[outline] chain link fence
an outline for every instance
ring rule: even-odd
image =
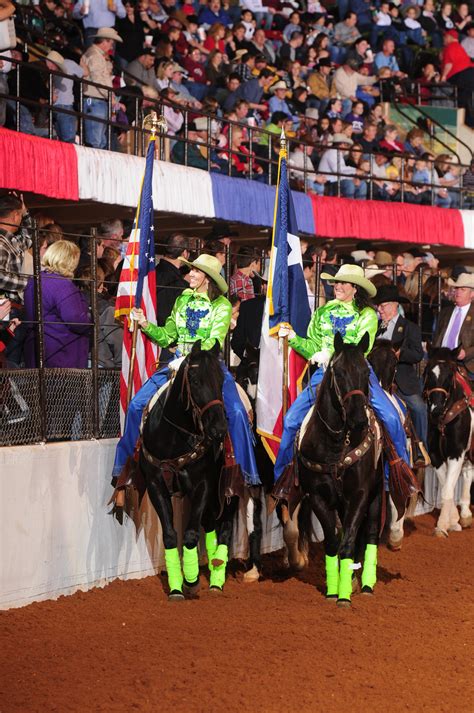
[[[46,441],[79,440],[118,437],[120,433],[119,406],[120,370],[100,370],[98,380],[98,390],[95,396],[92,370],[70,369],[44,369],[43,389],[45,394],[41,397],[39,369],[17,369],[13,370],[0,370],[0,446],[30,444]],[[94,422],[94,407],[95,397],[98,401],[98,421],[96,429]]]

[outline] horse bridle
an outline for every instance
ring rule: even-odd
[[[189,369],[193,367],[187,362],[184,367],[183,380],[181,388],[181,395],[182,401],[186,396],[187,402],[187,408],[191,407],[193,411],[193,419],[203,435],[204,435],[204,431],[202,423],[202,417],[211,407],[218,406],[225,408],[222,399],[212,399],[203,406],[201,407],[196,403],[192,395],[191,388],[189,381]]]

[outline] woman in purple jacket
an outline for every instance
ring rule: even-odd
[[[79,262],[80,251],[77,245],[70,241],[60,240],[50,245],[43,256],[41,278],[42,317],[44,324],[44,358],[46,367],[88,368],[89,341],[91,322],[87,300],[71,279]],[[28,324],[28,330],[25,342],[25,363],[27,367],[36,367],[36,337],[37,333],[35,305],[35,293],[34,278],[30,277],[25,292],[25,320]]]

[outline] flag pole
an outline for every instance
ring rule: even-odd
[[[136,348],[138,333],[138,322],[133,319],[133,324],[132,341],[130,357],[128,378],[127,391],[127,409],[132,397],[133,387],[133,377],[136,360]],[[149,141],[154,141],[158,131],[166,132],[168,127],[166,121],[163,116],[158,117],[157,113],[154,111],[144,119],[142,128],[151,131],[151,135]]]
[[[282,349],[283,363],[282,392],[282,415],[285,416],[288,410],[288,386],[289,382],[288,365],[289,346],[288,343],[288,335],[283,337]],[[282,158],[286,158],[287,153],[286,136],[283,127],[282,129],[280,139],[280,164]]]

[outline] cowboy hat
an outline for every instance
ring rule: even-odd
[[[220,261],[214,256],[206,254],[202,254],[195,260],[191,262],[181,257],[178,258],[181,262],[192,268],[202,271],[212,279],[213,279],[222,293],[225,294],[228,290],[228,285],[220,273],[221,267]]]
[[[418,19],[421,13],[421,8],[416,5],[412,4],[411,4],[404,6],[401,11],[403,16],[405,17],[407,15],[408,11],[412,9],[416,10],[416,14],[415,19]]]
[[[203,131],[207,131],[208,127],[208,121],[207,117],[196,117],[191,123],[190,121],[189,127],[190,129],[198,132]]]
[[[93,39],[103,39],[112,40],[116,42],[122,43],[123,41],[119,34],[112,28],[108,27],[99,28]]]
[[[328,273],[321,273],[321,278],[331,283],[336,282],[343,282],[352,284],[364,288],[371,298],[377,294],[377,288],[365,277],[363,268],[357,265],[343,264],[335,275]]]
[[[283,80],[279,80],[281,81],[278,81],[270,87],[270,92],[272,93],[276,91],[277,90],[283,89],[286,91],[288,88],[286,84]]]
[[[448,286],[453,287],[468,287],[474,290],[474,274],[463,272],[458,276],[456,280],[449,278],[448,281]]]
[[[379,266],[384,266],[393,264],[393,256],[389,252],[385,251],[376,251],[374,259],[375,263]]]
[[[313,107],[310,107],[306,109],[305,114],[305,118],[313,119],[314,120],[318,120],[319,118],[319,113],[318,109]]]
[[[237,60],[241,59],[244,56],[248,54],[248,50],[244,49],[240,49],[235,52],[235,54],[234,59]]]
[[[410,303],[410,300],[405,296],[400,294],[396,286],[397,285],[383,285],[378,288],[376,297],[373,300],[374,304],[378,305],[384,303],[390,302],[403,303]]]
[[[354,142],[352,142],[354,141],[345,135],[346,134],[340,133],[335,133],[332,137],[332,144],[330,145],[341,144],[343,143],[349,145],[347,146],[352,146]]]
[[[49,61],[56,65],[60,70],[64,72],[65,71],[64,64],[64,57],[59,53],[55,51],[50,51],[44,58],[45,61]]]

